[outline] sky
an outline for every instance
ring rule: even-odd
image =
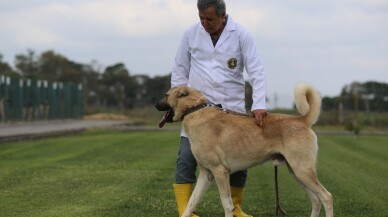
[[[338,96],[344,86],[356,81],[360,82],[375,81],[388,83],[388,0],[225,0],[228,14],[237,22],[249,30],[253,36],[266,72],[268,107],[273,108],[277,107],[286,108],[292,107],[294,86],[300,83],[308,83],[314,86],[322,96]],[[0,51],[4,60],[12,66],[16,54],[27,54],[27,48],[35,51],[38,55],[47,50],[52,50],[75,62],[89,64],[94,61],[102,68],[118,63],[124,63],[132,75],[145,74],[151,77],[167,75],[171,72],[173,61],[183,33],[188,26],[199,21],[195,0],[19,0],[0,0]]]

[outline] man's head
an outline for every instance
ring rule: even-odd
[[[226,10],[226,6],[224,0],[198,0],[197,5],[197,6],[199,13],[200,20],[202,25],[209,34],[214,34],[218,32],[225,22]]]

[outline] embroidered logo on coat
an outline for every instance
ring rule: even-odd
[[[227,65],[229,69],[235,69],[237,66],[237,59],[235,58],[231,58],[227,61]]]

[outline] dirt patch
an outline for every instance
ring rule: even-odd
[[[89,115],[84,116],[84,119],[89,120],[128,120],[128,116],[119,114],[100,113],[99,113],[95,114]]]

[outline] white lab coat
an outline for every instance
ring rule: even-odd
[[[215,47],[214,47],[210,36],[200,23],[195,24],[188,28],[184,34],[176,55],[171,78],[171,86],[187,85],[202,92],[207,98],[210,101],[217,104],[222,104],[223,108],[245,113],[245,83],[243,73],[245,66],[249,81],[253,89],[253,104],[251,110],[262,109],[266,109],[266,103],[265,99],[266,95],[265,75],[256,46],[251,35],[246,29],[234,22],[230,16],[228,16],[227,23]]]

